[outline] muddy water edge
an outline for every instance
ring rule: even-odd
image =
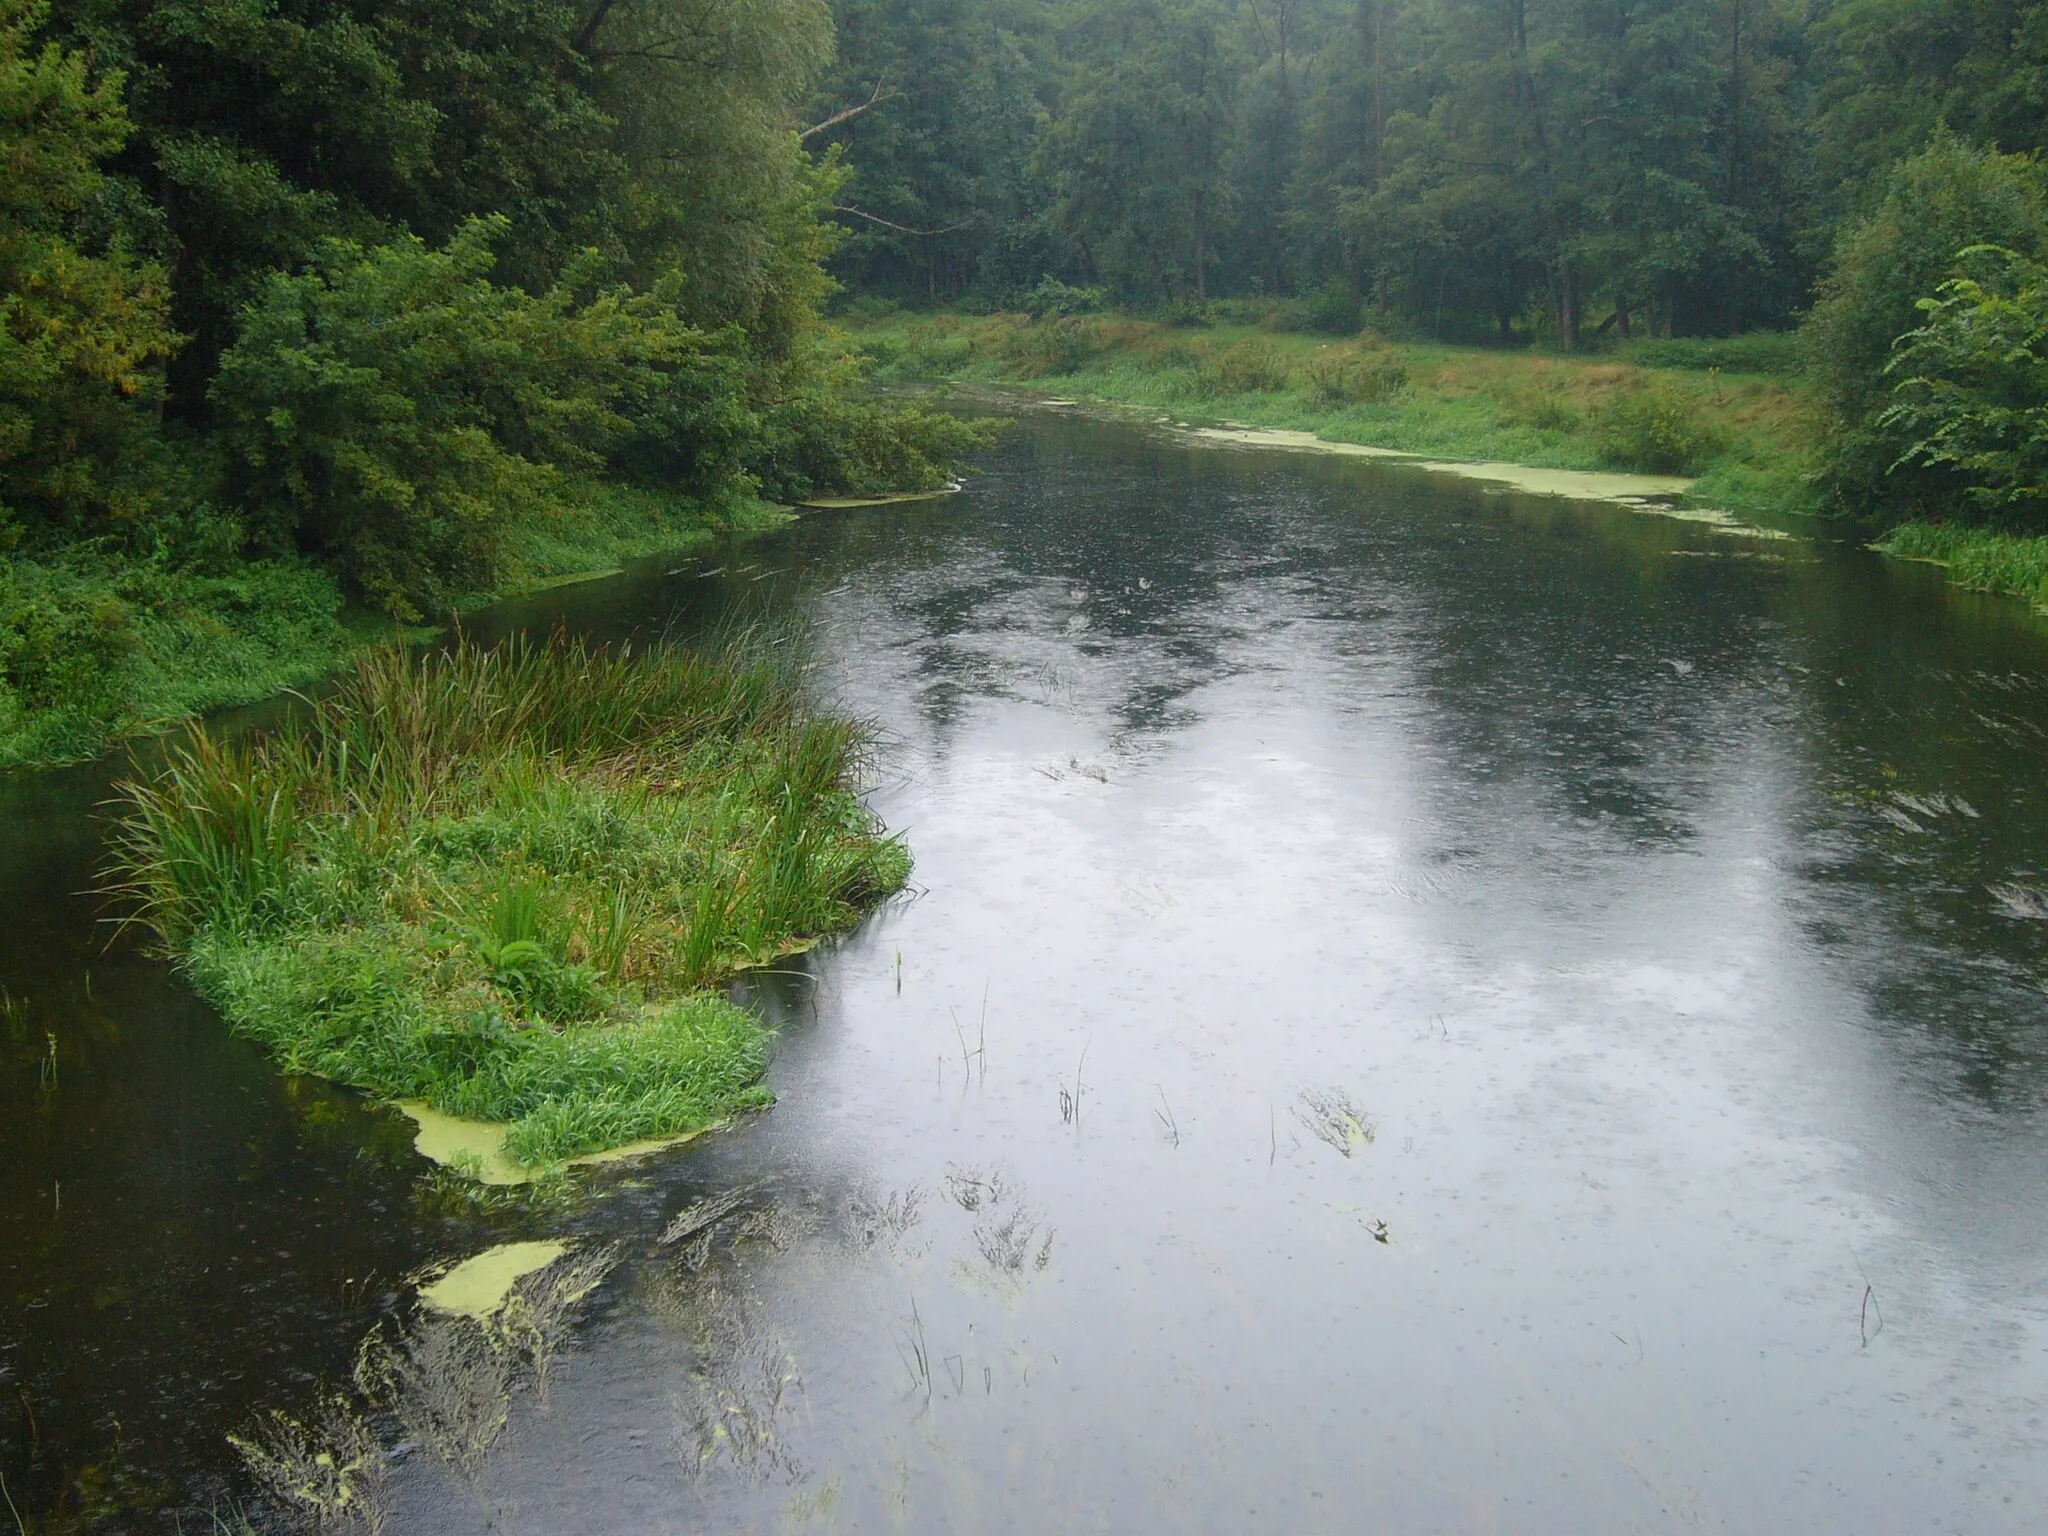
[[[0,1470],[28,1531],[208,1529],[212,1515],[276,1518],[238,1474],[224,1434],[344,1378],[366,1332],[411,1317],[416,1271],[514,1240],[619,1246],[543,1393],[523,1385],[474,1477],[413,1443],[387,1489],[391,1530],[2034,1530],[2048,1506],[2048,1032],[2047,634],[2031,615],[1849,548],[1518,494],[1378,463],[1253,452],[1050,412],[1026,416],[960,497],[810,516],[777,536],[480,615],[484,634],[564,624],[599,638],[694,633],[737,612],[807,625],[820,688],[882,728],[875,808],[912,843],[921,893],[743,990],[778,1026],[775,1111],[668,1156],[579,1176],[570,1193],[474,1195],[413,1154],[409,1122],[320,1082],[283,1078],[155,962],[108,937],[89,896],[110,764],[0,781]]]

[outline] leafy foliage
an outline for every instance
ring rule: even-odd
[[[1963,504],[1984,517],[2034,533],[2048,532],[2048,273],[2039,262],[1996,246],[1968,248],[1957,258],[1965,273],[1944,283],[1935,298],[1921,301],[1927,323],[1900,339],[1887,370],[1894,380],[1893,403],[1879,418],[1878,429],[1908,442],[1899,462],[1951,473],[1959,482]]]
[[[1921,323],[1919,305],[1955,274],[1964,249],[1986,243],[2039,254],[2048,240],[2048,190],[2036,165],[1945,137],[1895,168],[1874,211],[1844,233],[1834,268],[1804,332],[1829,424],[1827,487],[1839,506],[1862,513],[1890,507],[1907,513],[1943,510],[1953,502],[1957,488],[1944,462],[1911,452],[1918,437],[1907,418],[1886,412],[1897,378],[1891,371],[1894,342]]]
[[[1662,474],[1687,474],[1696,472],[1723,447],[1690,402],[1667,388],[1650,387],[1619,390],[1596,414],[1593,424],[1594,440],[1604,460],[1618,467]]]
[[[687,0],[507,0],[159,5],[133,0],[0,0],[0,523],[36,547],[105,534],[137,553],[152,545],[148,522],[213,500],[233,503],[260,553],[307,552],[340,573],[353,595],[409,619],[516,574],[516,546],[596,480],[617,477],[727,506],[750,497],[764,468],[780,476],[805,423],[830,424],[853,378],[832,365],[816,319],[836,230],[825,215],[847,176],[831,152],[815,160],[792,135],[797,103],[828,61],[830,18],[811,0],[700,7]],[[867,489],[888,465],[929,480],[944,436],[916,420],[902,449],[884,447],[891,417],[846,406],[864,441],[854,452],[798,454],[813,481],[847,470]]]
[[[33,0],[0,0],[0,532],[11,516],[28,515],[78,528],[106,526],[141,516],[150,498],[132,463],[151,426],[164,363],[175,347],[162,271],[114,240],[90,249],[89,215],[109,190],[99,165],[131,136],[118,72],[93,75],[83,54],[32,39],[48,11]]]
[[[457,592],[487,587],[503,573],[508,533],[560,506],[568,476],[601,472],[631,443],[644,459],[665,454],[678,478],[714,495],[741,474],[734,442],[747,436],[742,379],[660,298],[607,289],[579,302],[576,269],[540,297],[490,280],[503,219],[471,221],[440,251],[414,238],[369,248],[334,240],[316,249],[306,272],[273,274],[250,307],[213,387],[240,491],[247,504],[265,509],[284,533],[328,559],[367,597],[404,618],[435,610]]]

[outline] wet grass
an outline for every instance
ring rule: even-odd
[[[905,850],[880,835],[853,789],[867,741],[858,723],[807,711],[794,672],[730,647],[722,651],[595,649],[560,640],[418,653],[391,646],[360,657],[329,695],[261,736],[237,739],[194,727],[157,774],[121,784],[110,886],[239,1031],[268,1045],[283,1065],[468,1118],[509,1123],[507,1152],[529,1166],[695,1129],[764,1101],[765,1034],[754,1017],[711,988],[731,973],[848,926],[908,876]]]
[[[2048,611],[2048,538],[2021,536],[1955,525],[1910,522],[1893,529],[1875,548],[1894,557],[1928,562],[1946,567],[1949,582],[1966,589],[2024,598],[2039,608]]]
[[[1436,457],[1497,460],[1558,469],[1616,469],[1697,475],[1693,499],[1746,514],[1814,512],[1812,417],[1783,337],[1741,338],[1713,347],[1639,343],[1609,355],[1571,356],[1387,340],[1370,334],[1341,340],[1236,324],[1189,330],[1118,316],[1029,319],[1022,316],[897,313],[862,317],[852,331],[884,377],[1031,383],[1087,399],[1317,433],[1322,438]]]

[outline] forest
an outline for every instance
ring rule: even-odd
[[[349,649],[363,615],[414,625],[493,595],[758,518],[770,501],[941,485],[977,434],[946,413],[883,402],[863,385],[875,361],[825,317],[879,302],[1058,319],[1101,309],[1197,328],[1233,303],[1298,334],[1385,336],[1569,358],[1651,340],[1797,333],[1798,388],[1815,446],[1797,460],[1811,509],[2028,536],[2047,528],[2048,193],[2037,157],[2048,120],[2048,6],[1993,0],[729,0],[0,0],[0,760],[46,760],[92,752],[110,735],[322,673]],[[1335,392],[1396,394],[1406,365],[1365,356]],[[1683,464],[1687,429],[1648,402],[1649,460]]]

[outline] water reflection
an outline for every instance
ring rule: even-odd
[[[256,1403],[345,1378],[363,1330],[402,1311],[414,1266],[513,1235],[617,1246],[618,1266],[538,1389],[514,1370],[491,1451],[469,1477],[412,1434],[391,1488],[393,1529],[2028,1529],[2047,1487],[2040,1276],[2046,825],[2031,786],[2048,728],[2048,644],[2010,609],[1821,542],[1738,539],[1690,524],[1425,480],[1399,468],[1190,448],[1124,427],[1027,418],[966,497],[805,521],[782,538],[483,616],[482,629],[565,622],[601,635],[691,631],[731,614],[802,615],[817,636],[821,686],[879,723],[879,807],[919,859],[916,893],[798,973],[757,978],[759,1004],[779,1023],[773,1113],[681,1154],[610,1176],[595,1199],[501,1210],[421,1199],[417,1165],[344,1096],[279,1082],[133,955],[94,974],[102,1023],[63,1004],[91,1087],[62,1102],[36,1096],[32,1025],[8,1048],[7,1209],[38,1219],[76,1139],[90,1220],[9,1259],[14,1293],[53,1298],[0,1358],[10,1386],[75,1405],[59,1437],[71,1448],[150,1391],[197,1406],[178,1427],[160,1408],[145,1458],[166,1485]],[[82,994],[84,916],[26,858],[6,875],[39,911],[6,962],[35,979],[35,1010]],[[184,1263],[226,1278],[164,1288],[128,1335],[103,1327],[88,1286]],[[76,790],[51,790],[51,858],[75,868],[89,848]],[[121,1202],[178,1143],[190,1146],[185,1183],[146,1184],[151,1228]],[[84,1113],[154,1129],[29,1129]],[[83,1485],[45,1451],[37,1496]]]
[[[1846,549],[1734,541],[1693,526],[1416,482],[1386,469],[1194,453],[1114,428],[1033,425],[971,499],[804,530],[782,598],[816,617],[834,688],[892,739],[884,812],[911,833],[927,893],[827,957],[782,1041],[775,1116],[706,1154],[697,1179],[778,1178],[829,1205],[917,1212],[901,1243],[851,1243],[835,1228],[735,1260],[762,1348],[720,1400],[774,1432],[774,1473],[634,1442],[702,1338],[626,1291],[577,1362],[575,1398],[517,1428],[494,1514],[504,1527],[1006,1530],[1070,1524],[1200,1529],[2025,1528],[2040,1501],[2038,976],[2027,860],[2045,845],[2022,799],[2041,637]]]

